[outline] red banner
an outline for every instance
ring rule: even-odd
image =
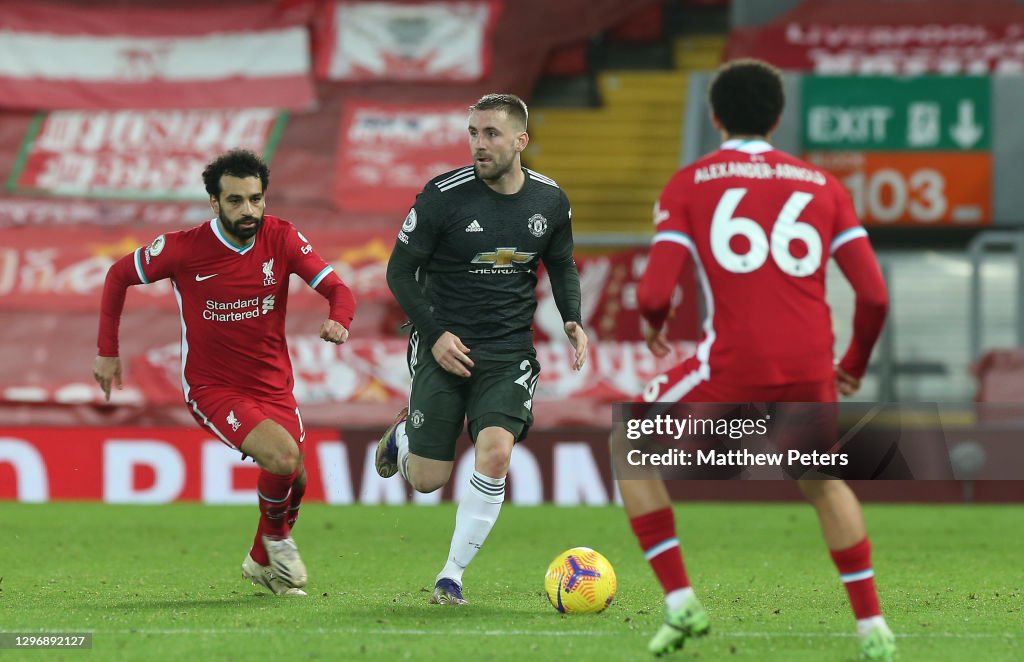
[[[499,0],[462,0],[431,2],[354,2],[343,0],[325,4],[320,19],[316,73],[322,78],[347,81],[388,80],[472,82],[484,78],[489,71],[493,28],[501,9]]]
[[[132,231],[119,228],[74,227],[59,230],[28,228],[0,230],[0,308],[13,311],[43,311],[61,313],[97,311],[107,270],[114,261],[153,240],[157,231]],[[583,322],[599,339],[640,340],[643,334],[636,298],[636,286],[646,266],[647,252],[635,249],[598,256],[578,256],[577,261],[581,281]],[[317,251],[353,290],[363,311],[371,304],[391,304],[393,300],[386,284],[386,267],[394,241],[392,232],[347,230],[330,232],[307,233]],[[692,340],[699,336],[699,300],[696,282],[690,273],[681,283],[675,295],[677,313],[669,323],[669,337]],[[541,274],[538,287],[538,306],[535,327],[539,339],[563,339],[562,323],[546,277]],[[126,312],[132,312],[136,306],[162,310],[177,315],[177,305],[170,293],[169,280],[131,288]],[[289,311],[322,311],[324,299],[297,279],[291,279]],[[359,312],[356,319],[365,319],[365,312]]]
[[[315,404],[329,402],[392,402],[399,406],[408,399],[410,377],[406,361],[406,340],[401,338],[352,340],[340,346],[326,343],[311,335],[289,337],[289,348],[294,374],[294,393],[299,404]],[[591,399],[606,402],[633,399],[650,379],[693,354],[693,343],[676,342],[669,357],[657,360],[642,342],[595,342],[589,353],[587,366],[580,372],[572,370],[572,348],[566,340],[537,343],[538,360],[542,368],[535,395],[537,401],[554,400]],[[131,362],[131,386],[140,390],[143,401],[150,404],[166,404],[182,402],[179,343],[151,349]],[[116,397],[135,400],[136,393],[122,391]],[[97,403],[101,395],[97,388],[94,394]]]
[[[241,462],[239,454],[196,427],[0,427],[0,499],[40,504],[59,500],[98,501],[123,504],[155,504],[184,501],[218,504],[256,505],[257,468],[251,461]],[[609,421],[596,421],[593,426],[564,431],[532,431],[527,442],[518,445],[511,456],[506,502],[527,507],[548,502],[563,506],[621,503],[612,480],[607,438]],[[433,505],[445,500],[458,501],[469,484],[475,459],[466,438],[460,439],[452,478],[445,488],[429,494],[412,493],[401,478],[380,479],[373,465],[378,431],[308,429],[303,451],[308,480],[305,501],[335,504],[402,504]],[[679,481],[668,481],[670,496],[677,500],[774,501],[799,499],[799,491],[789,481]],[[963,482],[951,481],[857,481],[854,486],[861,499],[910,502],[963,501]],[[1022,492],[1015,481],[977,481],[972,488],[974,500],[981,502],[1022,502]],[[976,438],[977,430],[948,431],[950,439]],[[1011,463],[1020,459],[1010,452]]]
[[[58,311],[97,311],[106,271],[113,262],[138,247],[148,245],[160,231],[154,230],[139,231],[116,228],[75,227],[57,231],[41,228],[0,229],[0,308],[8,309]],[[386,265],[393,243],[391,232],[349,230],[319,233],[304,230],[319,254],[331,263],[361,301],[390,299],[385,277]],[[146,298],[145,306],[177,312],[177,306],[170,292],[170,281],[160,281],[151,285],[132,288],[131,293]],[[289,310],[320,309],[324,300],[297,279],[292,279]]]
[[[467,127],[467,106],[387,103],[358,100],[351,100],[345,103],[338,140],[334,188],[334,199],[339,206],[350,210],[393,212],[398,219],[404,216],[425,184],[437,175],[465,165],[471,161]]]
[[[311,72],[309,35],[305,26],[269,5],[201,8],[103,7],[5,1],[0,4],[4,26],[0,39],[0,106],[31,109],[92,108],[220,108],[261,107],[303,109],[311,107],[315,100]]]
[[[243,148],[262,154],[269,159],[274,150],[286,117],[275,110],[250,108],[237,110],[98,111],[61,111],[40,115],[30,127],[9,182],[10,187],[25,191],[67,196],[202,200],[209,198],[199,175],[208,162],[230,149]]]
[[[13,427],[0,429],[0,499],[40,503],[58,500],[86,500],[113,503],[152,504],[180,501],[198,501],[210,504],[256,504],[257,466],[199,428],[81,428]],[[308,429],[304,446],[304,462],[308,477],[305,501],[338,504],[436,504],[443,499],[459,499],[473,471],[473,454],[467,440],[462,438],[450,486],[440,492],[411,495],[407,484],[399,478],[383,479],[376,474],[374,459],[376,433]],[[561,505],[607,505],[613,496],[606,440],[606,429],[585,434],[589,442],[567,441],[555,433],[531,433],[531,443],[518,445],[510,466],[507,501],[521,505],[535,505],[549,500]]]
[[[396,410],[408,401],[410,378],[406,360],[406,341],[402,338],[357,338],[339,346],[324,342],[312,334],[288,336],[289,352],[293,368],[295,397],[301,406],[336,403],[392,404]],[[680,341],[673,344],[673,352],[666,359],[655,359],[643,342],[595,342],[590,349],[587,366],[580,373],[572,370],[572,350],[567,341],[537,343],[538,357],[542,370],[535,397],[536,402],[575,400],[610,402],[633,399],[651,378],[693,353],[693,343]],[[179,341],[150,347],[137,354],[122,351],[125,368],[124,387],[112,392],[111,401],[119,405],[161,406],[182,404]],[[89,378],[90,361],[96,350],[89,348],[79,353],[80,367],[70,373],[73,377],[53,377],[43,381],[35,371],[20,371],[17,358],[6,363],[9,369],[0,380],[0,401],[73,404],[103,402],[103,394]]]
[[[71,227],[59,231],[31,228],[0,230],[0,309],[5,310],[4,343],[0,344],[0,401],[28,403],[100,403],[102,395],[88,373],[94,352],[100,295],[108,269],[115,260],[152,240],[156,232],[129,231],[119,228]],[[408,372],[405,366],[405,341],[394,334],[405,317],[387,289],[385,273],[393,238],[392,233],[347,230],[308,235],[316,248],[355,292],[359,304],[350,342],[339,348],[315,337],[327,307],[321,296],[294,278],[289,301],[289,345],[295,373],[295,391],[300,403],[400,403],[407,399]],[[636,300],[636,284],[646,265],[646,252],[635,250],[577,259],[581,279],[583,320],[593,343],[588,367],[581,373],[570,371],[571,354],[547,277],[541,274],[534,325],[543,369],[537,400],[585,399],[595,403],[633,397],[651,377],[692,351],[690,343],[699,337],[699,301],[692,275],[676,292],[677,313],[670,323],[669,337],[679,341],[676,355],[665,362],[654,361],[642,341],[643,332]],[[121,327],[121,354],[127,368],[125,389],[113,392],[118,404],[159,405],[180,403],[179,316],[168,280],[149,285],[130,288]]]
[[[193,225],[209,219],[211,213],[209,203],[167,203],[27,197],[0,197],[0,231],[13,227],[40,226],[48,228],[53,232],[63,232],[68,226],[130,226],[137,229],[143,226],[172,230]]]
[[[726,59],[747,57],[763,59],[781,68],[835,75],[855,74],[912,75],[928,73],[985,75],[991,73],[1024,73],[1024,7],[1012,0],[975,0],[969,3],[947,0],[928,1],[925,12],[921,3],[878,0],[853,0],[842,2],[807,0],[773,23],[759,27],[735,29],[730,33]]]

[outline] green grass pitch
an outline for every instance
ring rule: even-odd
[[[439,607],[426,604],[433,580],[447,553],[455,507],[351,507],[305,506],[295,536],[310,571],[309,598],[275,598],[241,579],[239,567],[255,524],[256,507],[216,507],[187,504],[154,507],[64,503],[40,505],[0,503],[0,631],[94,632],[92,651],[0,651],[2,659],[230,659],[415,660],[431,658],[494,660],[532,659],[565,661],[646,659],[645,643],[663,616],[660,590],[618,508],[505,507],[496,528],[466,576],[467,607]],[[858,650],[845,594],[821,542],[812,509],[802,504],[684,504],[677,506],[677,526],[692,580],[712,619],[712,636],[690,643],[670,660],[853,660]],[[865,509],[873,540],[876,576],[889,622],[898,637],[899,660],[1024,660],[1024,576],[1022,565],[1024,508],[1017,506],[944,506],[870,505]],[[548,563],[560,550],[581,545],[594,547],[612,560],[619,578],[619,593],[609,610],[597,616],[561,616],[548,605],[541,583]]]

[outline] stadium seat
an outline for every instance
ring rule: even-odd
[[[1006,403],[1024,401],[1024,348],[1016,348],[990,351],[981,357],[971,368],[978,382],[978,388],[975,399],[979,402],[999,402]]]
[[[611,28],[608,32],[608,38],[615,41],[633,43],[648,43],[657,41],[664,36],[664,18],[665,8],[662,3],[654,3],[645,7]]]

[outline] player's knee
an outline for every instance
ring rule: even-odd
[[[842,482],[835,480],[799,480],[798,483],[800,489],[806,499],[813,504],[821,502],[828,499],[830,495],[842,487]]]
[[[413,475],[409,477],[409,483],[415,491],[422,493],[431,493],[443,487],[447,482],[447,477],[431,476],[420,477],[420,476]]]
[[[440,462],[423,458],[415,455],[411,455],[407,467],[407,480],[411,487],[419,493],[430,493],[439,489],[448,483],[453,466],[452,462]]]
[[[301,457],[297,445],[289,440],[290,443],[282,443],[275,446],[265,459],[265,469],[273,473],[283,475],[294,473],[301,467]]]
[[[477,471],[487,476],[494,477],[501,477],[507,474],[511,456],[511,448],[499,447],[493,447],[483,451],[478,449],[476,457],[475,467]]]

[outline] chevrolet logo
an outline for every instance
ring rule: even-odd
[[[536,252],[523,252],[517,251],[515,247],[509,248],[497,248],[496,251],[490,252],[479,253],[473,258],[472,263],[477,264],[489,264],[495,267],[509,267],[515,264],[521,264],[529,262],[536,256]]]

